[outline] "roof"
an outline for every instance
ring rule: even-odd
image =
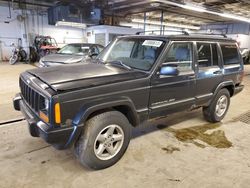
[[[102,45],[95,43],[69,43],[65,45],[79,45],[92,46],[93,45],[102,46]]]
[[[224,37],[225,36],[219,35],[209,35],[193,34],[185,35],[187,34],[184,34],[180,35],[137,35],[129,36],[129,38],[133,37],[134,38],[144,38],[148,39],[163,40],[189,40],[189,41],[193,40],[200,41],[210,41],[217,42],[215,41],[226,42],[237,42],[233,39]],[[123,38],[122,36],[121,38]]]

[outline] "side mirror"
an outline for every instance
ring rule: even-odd
[[[177,76],[179,74],[179,70],[175,67],[171,66],[162,66],[159,73],[160,75],[171,76]]]

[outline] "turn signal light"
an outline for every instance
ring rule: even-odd
[[[57,103],[55,105],[55,123],[60,124],[61,122],[61,116],[60,105],[61,104]]]
[[[39,113],[40,118],[45,122],[48,123],[49,121],[49,119],[47,115],[41,111]]]

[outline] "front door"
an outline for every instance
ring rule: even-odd
[[[171,113],[187,109],[194,105],[195,101],[194,94],[195,96],[195,74],[193,60],[193,51],[194,51],[192,42],[172,42],[160,67],[165,66],[172,66],[176,67],[180,74],[173,76],[169,76],[159,75],[159,69],[152,78],[151,81],[151,88],[149,108],[150,110],[149,118],[154,118],[160,116],[164,116]]]

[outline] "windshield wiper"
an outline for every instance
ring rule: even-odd
[[[113,60],[115,61],[111,61],[107,63],[112,64],[119,65],[127,69],[127,70],[131,70],[133,69],[129,66],[123,63],[122,61],[118,60]]]

